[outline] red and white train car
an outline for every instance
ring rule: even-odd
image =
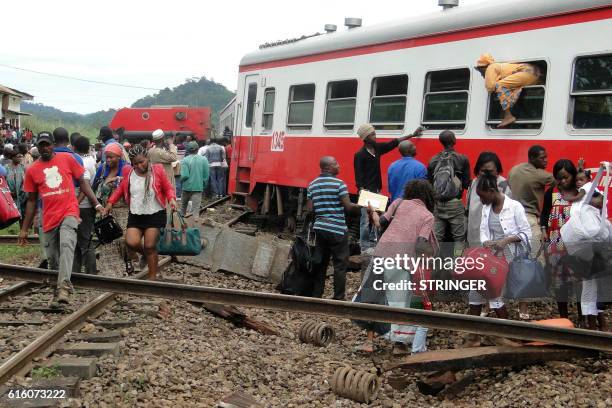
[[[426,162],[441,148],[436,137],[442,129],[453,129],[458,139],[457,150],[468,155],[472,165],[481,151],[490,150],[499,153],[506,173],[515,164],[526,161],[528,148],[535,143],[548,149],[550,167],[559,158],[585,158],[587,166],[596,168],[601,160],[612,160],[612,2],[604,0],[510,0],[505,2],[485,2],[471,6],[463,6],[377,25],[354,28],[315,36],[283,45],[266,47],[246,55],[241,59],[235,108],[234,149],[230,175],[230,191],[242,195],[259,193],[265,184],[304,188],[318,173],[318,160],[323,155],[334,155],[341,165],[340,175],[352,193],[356,192],[353,168],[353,154],[363,145],[355,133],[360,124],[370,122],[376,126],[379,140],[388,140],[408,133],[420,125],[428,129],[416,140],[419,160]],[[472,68],[482,52],[490,52],[499,62],[530,62],[538,64],[544,74],[542,84],[526,88],[514,109],[519,122],[507,129],[496,129],[501,113],[499,105],[484,87],[484,79]],[[382,158],[382,170],[399,157],[396,152]]]

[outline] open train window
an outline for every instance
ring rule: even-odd
[[[253,127],[253,115],[255,108],[256,99],[257,91],[257,83],[250,83],[248,87],[247,102],[245,121],[245,126],[249,128]]]
[[[540,78],[538,83],[534,85],[524,87],[516,103],[511,110],[512,114],[517,118],[516,122],[502,129],[538,129],[542,128],[545,96],[546,89],[547,67],[546,61],[538,60],[540,61],[525,61],[537,67],[540,73]],[[489,96],[489,102],[487,119],[486,123],[493,129],[500,123],[504,114],[497,96],[493,91]]]
[[[468,68],[460,68],[429,72],[426,77],[425,83],[424,106],[422,119],[421,123],[429,129],[450,129],[459,130],[465,128],[468,103],[470,80],[470,72]]]
[[[306,84],[304,85],[297,85],[291,86],[289,94],[289,104],[287,126],[292,129],[310,129],[312,126],[315,92],[315,84]]]
[[[267,88],[264,93],[264,103],[262,117],[262,125],[264,131],[268,131],[272,130],[273,126],[273,121],[275,98],[275,88]]]
[[[369,121],[378,130],[402,130],[404,126],[407,99],[408,79],[408,75],[395,75],[391,76],[379,77],[373,79],[372,84],[372,90],[370,102],[370,112]]]
[[[344,80],[329,83],[327,88],[326,105],[325,120],[324,124],[327,129],[332,130],[346,130],[353,129],[354,123],[357,95],[357,89],[358,85],[357,80]]]
[[[571,99],[572,126],[576,129],[612,129],[612,54],[582,57],[575,59],[572,82]]]

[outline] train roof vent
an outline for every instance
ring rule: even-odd
[[[327,33],[332,33],[336,31],[337,31],[337,25],[333,24],[325,24],[324,29]]]
[[[445,10],[453,8],[458,6],[459,4],[459,0],[438,0],[438,5],[444,8],[442,9]]]
[[[345,17],[344,25],[350,29],[363,26],[362,25],[362,19],[360,18],[353,18],[347,17],[346,19]]]

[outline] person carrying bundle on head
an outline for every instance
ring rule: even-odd
[[[517,119],[511,112],[512,107],[516,104],[523,87],[533,85],[537,83],[541,76],[541,71],[537,66],[527,63],[496,63],[491,54],[485,53],[477,60],[475,69],[484,77],[487,91],[496,93],[504,113],[501,123],[497,127],[502,128],[514,123]]]

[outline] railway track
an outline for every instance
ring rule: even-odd
[[[0,235],[0,244],[15,244],[15,246],[18,242],[18,235]],[[28,243],[28,245],[38,245],[39,241],[39,236],[37,235],[30,235],[27,237]]]
[[[15,284],[0,291],[0,303],[9,299],[13,297],[18,296],[22,294],[28,293],[34,288],[38,286],[30,282],[19,282]]]
[[[67,332],[81,325],[87,320],[99,314],[114,303],[116,293],[106,292],[81,304],[77,301],[77,310],[61,319],[51,318],[43,312],[44,320],[50,320],[46,326],[53,326],[45,331],[17,353],[2,362],[0,366],[0,384],[4,383],[15,375],[22,374],[30,368],[34,360],[48,356]],[[11,307],[3,310],[12,310],[24,312],[30,310],[35,310],[39,312],[45,308],[28,309],[28,307],[14,307],[18,297],[30,294],[42,286],[33,282],[21,281],[0,291],[0,303],[12,299]],[[200,213],[223,204],[230,197],[225,197],[205,204],[201,209]],[[17,243],[17,235],[0,236],[0,242]],[[242,212],[237,215],[233,214],[229,221],[223,223],[229,226],[244,216],[247,212]],[[163,257],[159,263],[160,267],[171,263],[171,257]],[[28,236],[29,244],[38,244],[38,235]],[[147,275],[146,269],[132,277],[137,280],[141,279]],[[52,313],[56,316],[62,316],[62,311]],[[14,324],[18,325],[22,323],[16,318]],[[21,320],[28,319],[22,312]],[[47,286],[53,286],[53,282],[48,282]],[[40,320],[37,315],[36,323]]]
[[[113,299],[117,293],[140,296],[146,296],[195,302],[199,304],[203,302],[250,307],[263,310],[293,312],[349,319],[371,320],[418,323],[433,328],[464,331],[560,344],[603,351],[612,353],[612,336],[605,333],[551,328],[515,321],[505,321],[448,313],[378,307],[374,305],[363,305],[319,299],[303,298],[266,293],[195,286],[164,282],[151,282],[117,278],[73,274],[74,288],[101,290],[107,291]],[[57,276],[51,271],[0,264],[0,275],[25,280],[0,292],[0,300],[22,295],[45,282],[54,282]],[[30,353],[42,356],[50,354],[58,342],[51,333],[46,333],[48,340],[40,336],[20,352],[24,356]],[[222,224],[230,226],[246,215],[247,211],[226,210],[226,206],[210,213],[211,218],[218,215]],[[105,377],[94,379],[102,384],[113,376],[116,359],[106,359]],[[226,198],[203,205],[201,214],[226,202]],[[93,314],[109,308],[110,304],[98,306],[98,311],[93,303],[104,295],[91,299]],[[22,373],[32,366],[33,356],[28,364],[26,356],[26,363],[20,368],[13,369],[17,374]],[[4,365],[10,361],[6,359],[0,367],[0,385],[6,381],[3,375]],[[67,327],[70,316],[63,317],[58,326]],[[191,283],[211,285],[205,278]],[[87,318],[79,322],[76,315],[73,327],[79,327]],[[151,324],[139,320],[138,329]],[[88,391],[92,391],[89,385],[81,385]],[[158,324],[159,320],[153,319],[154,328]],[[251,285],[241,286],[252,290]],[[270,287],[259,290],[274,290]],[[346,319],[343,324],[351,325]],[[232,280],[229,287],[235,287]],[[10,360],[17,359],[17,353]],[[50,345],[45,349],[45,341]],[[153,346],[149,343],[146,349]]]
[[[38,337],[27,346],[0,365],[0,383],[4,383],[13,376],[23,372],[31,367],[31,364],[35,359],[45,357],[50,354],[57,343],[68,331],[74,329],[89,319],[98,315],[114,301],[116,293],[110,292],[105,292],[80,306],[77,310],[59,321],[53,322],[53,327]],[[164,257],[159,262],[159,266],[161,267],[170,263],[170,257]],[[135,280],[141,279],[147,275],[147,269],[134,276]]]
[[[359,320],[378,321],[392,323],[417,324],[432,328],[471,332],[484,335],[501,336],[524,340],[539,341],[568,346],[612,352],[612,333],[608,333],[577,329],[568,329],[510,320],[488,318],[459,314],[411,309],[395,308],[386,306],[275,294],[187,285],[92,276],[81,274],[73,274],[72,281],[74,286],[89,289],[100,289],[118,293],[140,295],[195,302],[206,302],[292,312],[315,314]],[[12,265],[0,264],[0,276],[44,284],[55,280],[58,272]]]

